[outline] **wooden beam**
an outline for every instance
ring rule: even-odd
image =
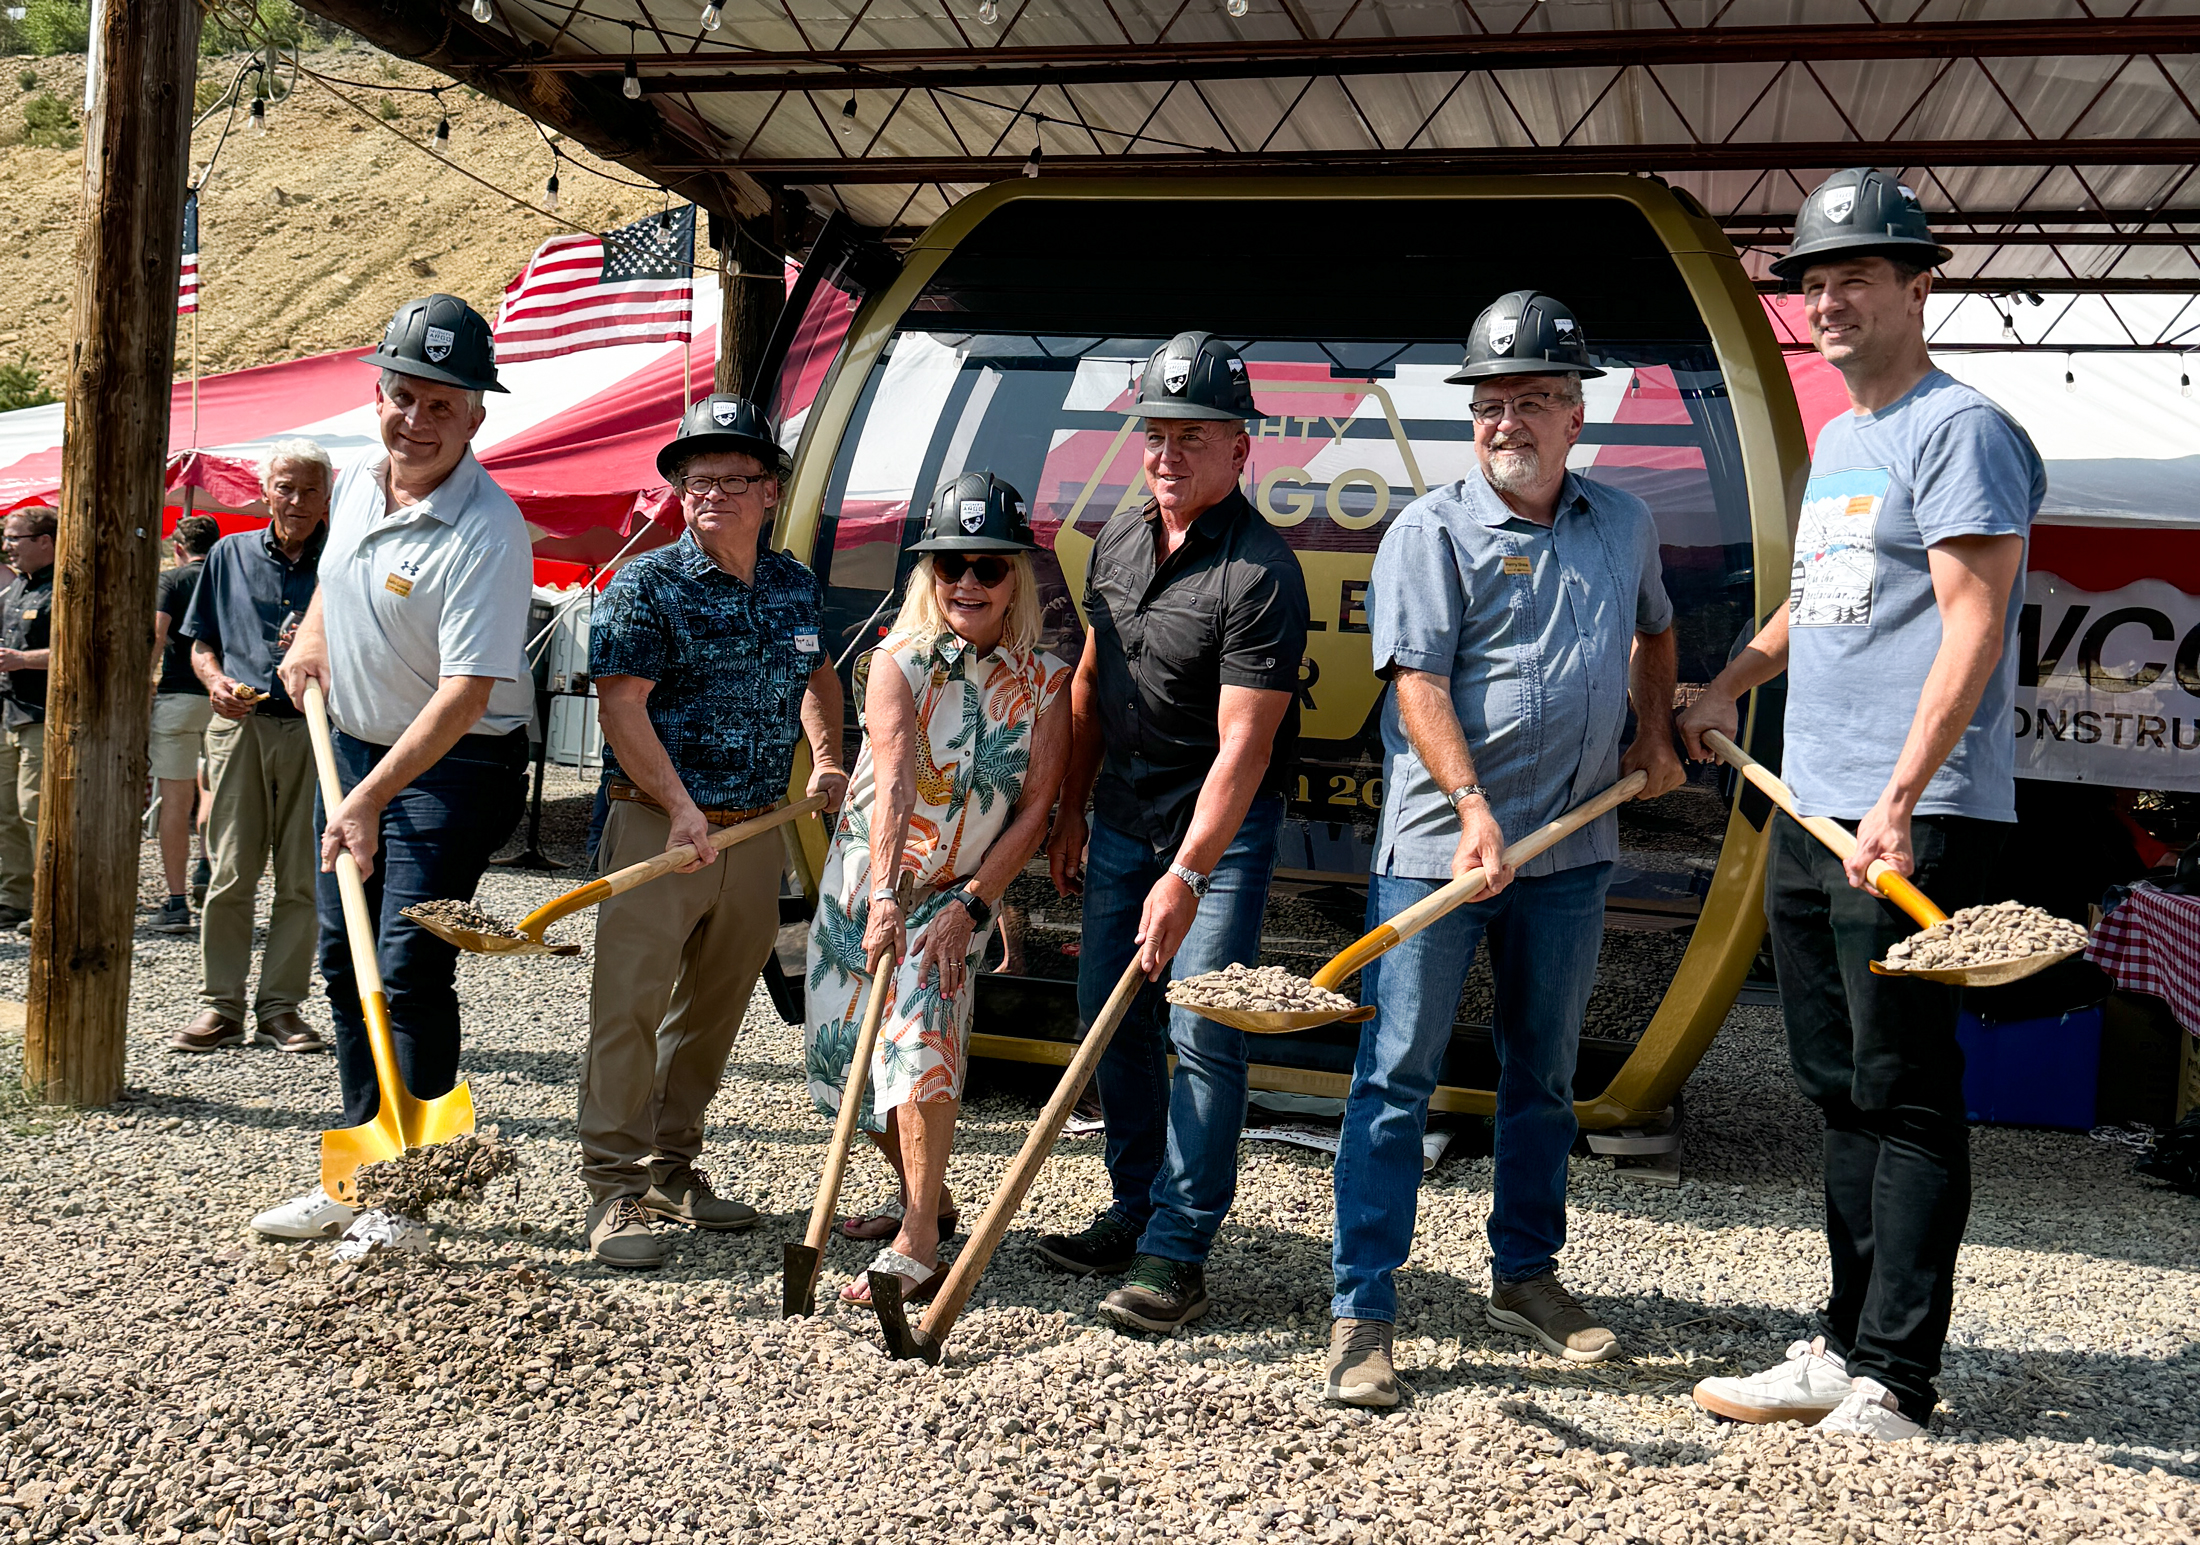
[[[23,1080],[38,1100],[77,1105],[110,1104],[122,1090],[142,809],[148,765],[151,622],[159,563],[184,194],[201,14],[196,0],[130,0],[100,8],[96,96],[89,121],[65,419],[41,809],[37,837]]]
[[[764,350],[785,303],[784,264],[772,261],[768,222],[746,222],[723,256],[721,283],[721,316],[713,390],[746,395],[754,386]]]

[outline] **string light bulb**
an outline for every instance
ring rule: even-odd
[[[700,23],[704,31],[715,32],[721,28],[721,6],[716,3],[707,3],[701,8]]]
[[[1022,168],[1022,175],[1026,178],[1036,178],[1040,175],[1043,155],[1042,147],[1035,142]]]
[[[266,99],[256,96],[251,100],[250,113],[251,128],[255,134],[264,135],[268,128],[266,110]]]
[[[852,93],[840,110],[839,116],[841,120],[840,131],[844,136],[852,134],[856,125],[857,111],[857,101]]]
[[[2074,394],[2076,390],[2074,372],[2070,367],[2070,363],[2066,358],[2066,367],[2064,382],[2066,392]]]
[[[559,208],[559,192],[560,180],[554,169],[546,181],[544,200],[544,206],[547,211],[554,212]]]
[[[628,100],[639,100],[643,94],[636,61],[630,57],[625,63],[621,88],[623,96]]]
[[[2188,370],[2181,366],[2180,381],[2180,390],[2182,398],[2191,399],[2194,395],[2192,381]]]
[[[448,151],[450,139],[450,124],[447,116],[440,118],[432,137],[432,150],[440,155]]]
[[[999,17],[998,7],[994,0],[981,0],[976,12],[977,18],[982,24],[990,26],[997,24]]]
[[[1043,156],[1043,125],[1046,120],[1043,114],[1033,114],[1035,135],[1033,146],[1022,169],[1022,176],[1026,178],[1036,178],[1040,175]]]
[[[1234,18],[1242,18],[1248,14],[1249,8],[1248,0],[1227,0],[1225,8],[1228,14]]]
[[[2004,340],[2015,341],[2019,338],[2014,326],[2013,317],[2007,313],[1999,313],[2002,326],[2001,335]]]
[[[491,0],[472,0],[471,15],[475,22],[486,25],[494,22],[496,14]]]

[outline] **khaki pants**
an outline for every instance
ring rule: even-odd
[[[241,720],[215,719],[206,732],[211,798],[205,837],[212,875],[201,915],[202,993],[206,1006],[241,1024],[245,1021],[246,987],[251,973],[255,895],[272,853],[274,880],[272,911],[253,1008],[260,1019],[299,1007],[309,989],[317,942],[315,883],[318,866],[318,841],[313,819],[315,774],[306,720],[252,715]]]
[[[27,913],[32,909],[34,856],[43,764],[43,722],[0,731],[0,904]]]
[[[584,1181],[597,1201],[647,1190],[651,1160],[690,1162],[701,1152],[705,1112],[718,1090],[735,1037],[778,929],[778,891],[785,864],[785,845],[770,833],[722,852],[715,863],[692,873],[670,875],[602,903],[597,913],[588,1046],[581,1070],[578,1126]],[[666,815],[632,802],[613,802],[602,838],[599,867],[607,873],[663,853],[670,829]]]

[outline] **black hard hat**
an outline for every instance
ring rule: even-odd
[[[922,540],[911,545],[909,552],[1017,553],[1037,550],[1028,522],[1025,503],[1017,490],[988,471],[967,472],[940,487],[930,505]]]
[[[497,379],[492,332],[486,320],[464,301],[453,295],[438,293],[405,303],[396,311],[376,351],[361,357],[361,361],[403,374],[471,390],[506,392]]]
[[[1935,240],[1915,193],[1875,167],[1856,167],[1834,173],[1804,200],[1789,251],[1769,266],[1780,279],[1797,282],[1811,265],[1878,255],[1928,268],[1948,261],[1952,251]]]
[[[1463,366],[1445,379],[1448,384],[1469,384],[1498,377],[1567,374],[1589,379],[1606,374],[1593,364],[1579,322],[1568,306],[1550,296],[1529,288],[1506,293],[1482,311],[1471,326]]]
[[[744,453],[756,458],[771,475],[785,476],[785,458],[763,410],[745,398],[732,394],[711,394],[690,405],[683,416],[678,435],[657,453],[656,467],[669,484],[677,475],[680,464],[693,455],[718,453]]]
[[[1133,412],[1147,418],[1180,419],[1245,420],[1262,416],[1252,400],[1246,366],[1236,351],[1207,332],[1188,332],[1177,335],[1149,358],[1138,382]]]

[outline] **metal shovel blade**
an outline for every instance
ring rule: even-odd
[[[872,1305],[880,1323],[890,1356],[897,1360],[921,1359],[935,1366],[940,1360],[942,1348],[910,1324],[904,1299],[901,1276],[892,1272],[870,1271],[867,1275]]]
[[[468,929],[438,918],[422,915],[408,907],[403,913],[408,919],[445,942],[467,952],[486,955],[537,955],[578,956],[581,947],[577,944],[552,945],[532,937],[515,938]]]
[[[815,1293],[822,1262],[822,1252],[802,1242],[788,1242],[783,1247],[783,1318],[806,1317],[814,1314],[816,1309]]]
[[[321,1175],[323,1188],[331,1198],[349,1205],[357,1199],[353,1176],[362,1165],[395,1159],[410,1148],[433,1146],[473,1132],[477,1122],[469,1085],[462,1083],[448,1093],[430,1100],[416,1100],[402,1092],[394,1102],[386,1084],[383,1093],[384,1106],[372,1120],[352,1128],[324,1130],[322,1142]]]
[[[1287,1011],[1259,1011],[1187,1005],[1182,1005],[1202,1016],[1251,1034],[1288,1034],[1333,1023],[1360,1023],[1372,1018],[1376,1012],[1375,1006],[1367,1005],[1341,1012],[1313,1010]]]
[[[2078,948],[2029,955],[1964,967],[1908,968],[1889,966],[1877,961],[1869,963],[1871,972],[1882,976],[1911,978],[1947,984],[1982,987],[2002,985],[2032,976],[2079,953]]]

